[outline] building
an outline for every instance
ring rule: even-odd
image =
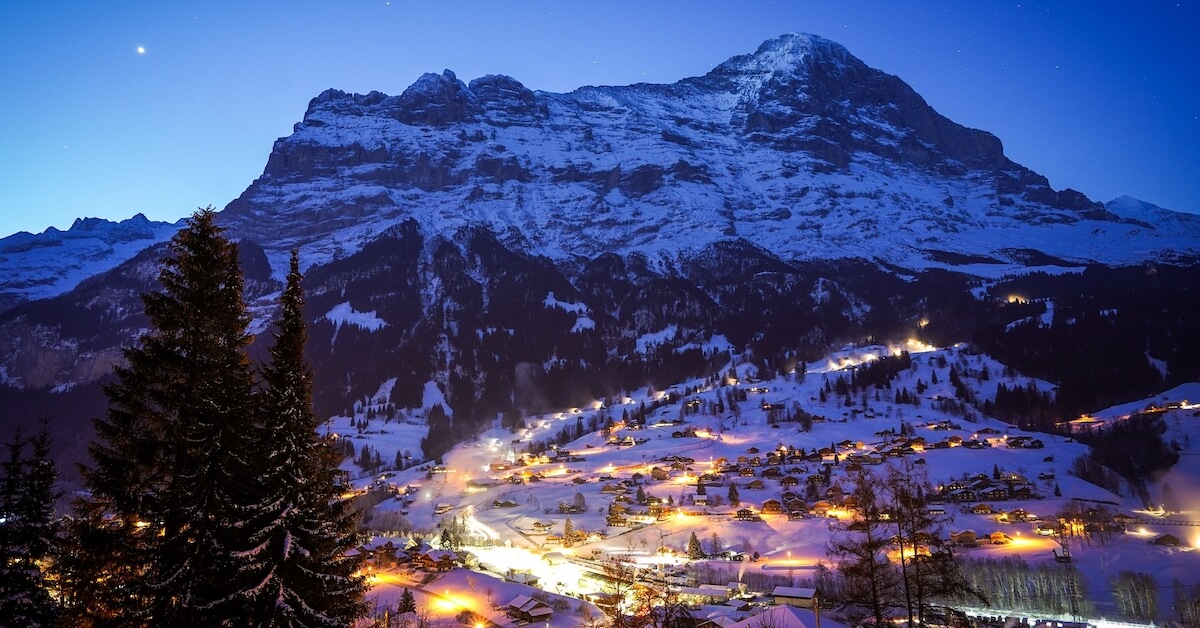
[[[1156,545],[1169,546],[1180,546],[1181,542],[1178,537],[1170,534],[1163,534],[1154,538],[1151,542]]]
[[[720,624],[724,628],[762,628],[768,626],[779,628],[847,628],[846,624],[841,623],[826,617],[819,617],[819,613],[816,609],[810,610],[788,605],[770,607],[762,612],[740,621]]]
[[[785,510],[781,501],[774,499],[768,499],[763,502],[762,512],[765,514],[784,514]]]
[[[962,546],[973,547],[978,544],[977,534],[972,530],[965,530],[957,532],[950,532],[950,539],[952,544]]]
[[[515,619],[529,623],[541,621],[548,622],[552,616],[553,611],[546,603],[526,595],[519,595],[507,604],[506,614]]]
[[[416,557],[414,564],[419,568],[428,571],[435,571],[442,572],[451,570],[458,566],[461,560],[459,556],[455,552],[448,550],[430,550]]]
[[[528,586],[537,587],[540,579],[537,575],[525,572],[517,572],[510,569],[505,577],[505,581],[510,582],[527,585]]]
[[[751,510],[747,508],[742,508],[737,511],[734,518],[740,521],[761,521],[761,518]]]
[[[727,587],[716,585],[702,585],[697,587],[681,587],[679,590],[679,598],[682,603],[690,605],[715,604],[720,604],[725,602],[729,597],[729,591]]]
[[[776,586],[772,592],[772,596],[776,604],[788,605],[803,608],[813,608],[817,602],[817,593],[815,589],[811,588],[806,588],[783,586]]]

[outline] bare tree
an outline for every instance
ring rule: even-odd
[[[1186,585],[1176,579],[1173,583],[1174,593],[1174,607],[1182,625],[1200,625],[1200,585]]]
[[[892,540],[897,550],[901,579],[909,625],[924,625],[924,608],[932,598],[963,595],[985,604],[988,600],[962,576],[950,546],[943,538],[943,524],[949,519],[944,515],[936,515],[930,512],[925,498],[934,492],[924,467],[915,466],[906,458],[885,470],[883,485],[888,506],[887,514],[895,534]]]
[[[678,592],[666,587],[661,588],[640,584],[634,588],[634,602],[633,606],[634,624],[648,628],[674,628],[678,626],[688,626],[694,624],[694,617],[687,605],[682,602]]]
[[[877,625],[883,625],[886,613],[899,605],[900,574],[886,555],[893,541],[880,517],[881,489],[879,478],[865,468],[849,473],[852,495],[857,508],[852,516],[835,524],[837,532],[830,540],[827,550],[829,555],[836,563],[845,584],[844,595],[845,601],[860,605],[869,611]]]
[[[585,602],[581,602],[578,607],[578,611],[582,621],[584,628],[601,628],[603,625],[603,617],[593,612],[591,604]]]
[[[1111,580],[1114,599],[1121,613],[1139,621],[1151,621],[1156,617],[1158,610],[1158,591],[1157,583],[1151,574],[1124,570]]]
[[[622,561],[609,561],[604,564],[603,569],[604,582],[602,588],[602,593],[609,598],[611,603],[602,605],[601,610],[609,617],[611,628],[640,628],[644,625],[638,617],[626,614],[626,609],[630,607],[633,602],[635,589],[637,585],[638,570],[636,566]]]

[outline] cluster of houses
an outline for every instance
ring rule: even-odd
[[[528,534],[536,536],[545,535],[544,545],[560,545],[564,547],[569,547],[578,544],[601,541],[607,538],[607,533],[603,531],[589,531],[582,529],[572,529],[567,531],[564,523],[564,534],[560,535],[551,533],[555,523],[540,520],[532,523]]]
[[[1006,533],[1002,531],[996,531],[981,537],[973,530],[967,529],[966,530],[951,532],[950,537],[951,544],[962,547],[976,547],[983,543],[988,543],[994,545],[1004,545],[1012,542],[1012,538]]]
[[[434,548],[426,542],[410,538],[399,546],[392,540],[381,541],[375,539],[357,548],[356,553],[361,556],[366,564],[376,569],[385,569],[400,566],[405,566],[430,572],[442,573],[460,567],[475,567],[478,563],[477,558],[469,552],[459,552]]]
[[[1041,449],[1045,446],[1042,440],[1029,436],[1009,436],[1006,441],[1009,448]]]
[[[980,473],[973,476],[953,480],[938,486],[938,496],[945,500],[955,502],[995,501],[1032,499],[1039,499],[1043,496],[1038,493],[1033,483],[1017,472],[1003,473],[999,478]]]

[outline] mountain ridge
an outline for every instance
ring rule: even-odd
[[[222,215],[231,228],[255,240],[271,234],[307,251],[315,263],[335,256],[337,246],[356,249],[388,225],[413,217],[430,234],[450,235],[463,226],[484,224],[495,231],[520,230],[534,252],[558,260],[637,251],[670,267],[681,254],[727,238],[744,237],[791,259],[864,258],[915,270],[940,265],[930,258],[945,252],[1020,262],[1005,253],[1014,242],[1076,263],[1137,264],[1152,250],[1164,259],[1186,259],[1200,251],[1200,218],[1177,221],[1186,231],[1167,241],[1143,222],[1122,219],[1074,190],[1053,191],[1045,178],[1007,159],[996,136],[959,125],[934,112],[904,81],[868,67],[836,43],[813,36],[787,35],[764,43],[754,54],[734,57],[705,74],[666,85],[586,86],[564,94],[528,90],[513,78],[495,74],[464,83],[451,71],[424,75],[398,96],[349,94],[330,89],[313,99],[293,134],[277,141],[263,173]],[[304,230],[286,229],[293,222],[304,223]],[[338,245],[319,241],[333,235]]]
[[[22,302],[56,296],[72,289],[85,279],[110,269],[134,257],[139,251],[170,238],[183,225],[183,220],[172,223],[148,220],[142,213],[122,221],[112,221],[100,218],[77,218],[66,231],[51,227],[37,234],[22,231],[0,239],[0,312]]]
[[[1068,357],[1092,360],[1098,367],[1062,385],[1070,409],[1101,396],[1133,393],[1200,373],[1192,301],[1200,283],[1200,218],[1121,199],[1104,206],[1070,190],[1054,191],[1043,177],[1009,160],[995,136],[963,127],[939,115],[902,80],[870,68],[829,40],[789,34],[705,73],[667,85],[589,86],[564,94],[533,91],[508,76],[490,75],[464,83],[452,71],[424,75],[398,96],[325,91],[312,100],[293,133],[276,141],[261,175],[217,216],[228,236],[239,241],[255,341],[252,359],[262,358],[289,251],[299,249],[304,269],[316,412],[329,417],[389,384],[394,403],[414,408],[427,390],[439,390],[455,420],[430,432],[430,455],[499,418],[510,423],[527,413],[712,371],[738,353],[772,371],[852,342],[914,338],[945,345],[978,337],[986,348],[1049,381],[1070,375]],[[88,279],[0,309],[0,398],[41,410],[59,402],[76,422],[104,411],[98,385],[147,327],[139,295],[158,289],[156,274],[174,225],[167,225],[153,247],[87,261]],[[111,223],[83,220],[78,231],[115,229]],[[16,269],[26,262],[19,251],[4,261]],[[78,256],[63,248],[57,268]]]

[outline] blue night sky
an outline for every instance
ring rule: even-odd
[[[787,32],[809,32],[838,41],[868,64],[907,80],[938,111],[961,124],[990,131],[1002,140],[1009,157],[1048,177],[1054,189],[1074,188],[1101,202],[1126,194],[1175,210],[1200,211],[1200,2],[1033,2],[700,2],[409,2],[404,0],[249,2],[65,2],[49,0],[0,4],[0,234],[68,227],[79,216],[125,219],[140,211],[155,220],[177,220],[203,205],[223,207],[261,173],[275,138],[288,135],[311,99],[326,88],[399,94],[422,73],[450,69],[465,81],[487,74],[508,74],[533,89],[560,92],[589,84],[667,83],[704,73],[732,55],[752,52],[761,42]]]

